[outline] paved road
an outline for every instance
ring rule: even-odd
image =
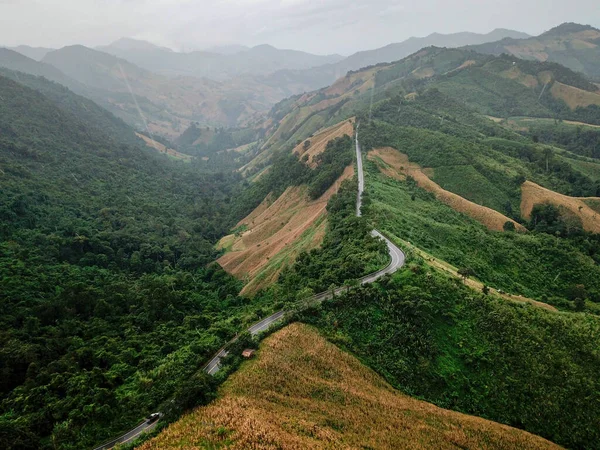
[[[391,258],[390,264],[383,269],[372,274],[367,275],[359,280],[361,285],[372,283],[383,276],[394,272],[404,265],[405,259],[404,253],[392,242],[376,230],[372,230],[371,234],[385,241]],[[356,206],[356,216],[361,217],[362,197],[364,189],[364,179],[361,148],[358,139],[358,131],[355,140],[358,180],[358,192]],[[270,326],[282,319],[287,312],[283,310],[277,312],[255,324],[251,326],[248,330],[252,335],[256,335],[263,331],[267,330]],[[223,358],[229,354],[224,347],[216,354],[204,368],[208,374],[213,375],[220,369],[220,363]],[[332,297],[332,292],[328,291],[317,294],[306,301],[311,302],[321,302]],[[347,289],[346,287],[339,287],[333,292],[338,295]]]
[[[158,424],[158,420],[146,420],[136,427],[120,437],[114,440],[95,448],[94,450],[104,450],[112,448],[118,444],[123,444],[132,441],[145,432],[151,431]]]
[[[361,285],[371,283],[387,274],[391,274],[404,265],[405,259],[405,254],[392,242],[376,230],[372,230],[371,234],[385,241],[391,260],[388,266],[381,270],[361,278],[359,281]],[[150,430],[157,425],[157,421],[152,422],[146,421],[119,438],[95,449],[96,450],[103,450],[111,448],[117,444],[131,441],[144,432]],[[364,189],[364,180],[362,159],[362,155],[357,132],[355,140],[358,180],[358,191],[356,207],[356,216],[361,217],[362,196]],[[251,335],[256,335],[263,331],[267,330],[270,326],[279,321],[285,316],[286,311],[282,310],[275,313],[253,325],[247,330]],[[213,375],[219,371],[221,360],[229,354],[226,349],[229,345],[237,340],[237,336],[216,353],[203,370],[210,375]],[[332,291],[327,291],[316,295],[306,301],[310,302],[319,303],[332,297]],[[338,295],[348,289],[347,287],[340,287],[334,290],[333,294]]]

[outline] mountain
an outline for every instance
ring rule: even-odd
[[[144,51],[159,50],[163,51],[172,52],[173,50],[165,47],[161,47],[146,41],[129,38],[122,38],[106,46],[102,46],[96,47],[96,49],[110,54],[110,50],[133,51]]]
[[[55,49],[40,47],[33,47],[25,45],[21,45],[16,47],[11,48],[11,49],[39,62],[47,54]]]
[[[50,53],[42,60],[46,65],[50,65],[93,91],[90,97],[138,129],[145,131],[147,121],[151,132],[165,136],[175,137],[188,128],[191,122],[198,122],[204,125],[233,126],[242,125],[253,119],[256,113],[267,111],[271,105],[278,101],[286,95],[285,91],[261,83],[251,78],[220,82],[192,77],[168,78],[139,67],[125,60],[100,51],[81,46],[70,46]],[[141,117],[138,108],[143,112]]]
[[[391,62],[399,60],[423,48],[433,46],[451,48],[485,43],[494,41],[505,38],[525,38],[529,37],[527,34],[513,30],[501,29],[496,29],[486,34],[480,34],[468,32],[463,32],[451,34],[444,34],[434,33],[422,38],[412,37],[402,42],[391,44],[381,48],[373,50],[359,52],[350,56],[343,61],[336,64],[336,68],[342,71],[356,70],[364,67],[381,63]]]
[[[37,83],[36,90],[0,75],[0,250],[0,275],[2,294],[0,370],[0,449],[91,448],[131,425],[173,394],[175,386],[199,369],[191,360],[201,360],[225,342],[210,327],[227,327],[239,290],[238,282],[216,267],[205,267],[217,256],[213,244],[231,222],[225,207],[236,177],[201,173],[193,166],[151,152],[140,145],[131,128],[88,100],[40,77],[26,76],[27,82]],[[193,336],[182,327],[168,325],[198,314],[209,314],[193,326]]]
[[[399,43],[395,43],[373,50],[357,52],[333,64],[328,64],[308,70],[283,70],[266,76],[263,82],[280,86],[286,83],[303,87],[303,89],[297,89],[297,92],[309,91],[328,86],[336,80],[345,76],[348,72],[358,70],[368,66],[397,61],[423,48],[431,46],[445,47],[449,48],[495,41],[506,37],[517,38],[529,37],[528,35],[517,31],[502,29],[496,29],[486,34],[481,34],[466,32],[451,34],[444,34],[434,33],[426,37],[421,38],[413,37]]]
[[[49,64],[37,61],[13,50],[4,48],[0,48],[0,67],[37,76],[41,76],[49,80],[63,85],[78,93],[85,91],[85,86],[73,79],[69,77],[55,67]]]
[[[482,53],[498,55],[502,53],[507,53],[523,59],[555,62],[576,71],[581,72],[595,79],[600,81],[600,30],[590,26],[571,23],[564,23],[536,37],[531,37],[523,39],[509,37],[501,40],[471,47],[475,51]]]
[[[339,79],[329,87],[287,99],[274,106],[264,126],[272,131],[264,146],[266,150],[302,140],[321,128],[332,125],[343,119],[354,116],[356,112],[394,93],[398,95],[414,96],[424,89],[434,87],[483,114],[497,117],[530,116],[580,121],[600,125],[600,89],[582,75],[556,63],[520,60],[513,57],[484,55],[463,48],[449,49],[430,47],[394,63],[378,65],[351,72]]]
[[[128,61],[141,67],[159,74],[170,76],[177,76],[181,75],[207,78],[220,81],[243,75],[267,75],[280,70],[301,70],[339,61],[344,58],[339,55],[328,55],[322,56],[294,50],[283,50],[267,45],[261,45],[251,48],[236,46],[218,50],[197,51],[186,53],[179,53],[143,42],[124,39],[98,49]]]
[[[314,328],[295,323],[277,332],[262,343],[258,357],[245,365],[231,377],[218,399],[213,404],[197,409],[171,426],[158,436],[141,446],[140,450],[181,449],[183,438],[188,447],[219,448],[223,442],[221,430],[227,430],[227,446],[235,448],[254,448],[268,445],[273,448],[318,448],[421,449],[432,448],[445,449],[456,448],[460,434],[460,447],[493,449],[512,448],[539,450],[561,448],[546,440],[523,431],[479,418],[443,409],[422,401],[414,399],[391,387],[381,376],[371,371],[355,358],[328,341]]]
[[[231,55],[246,51],[247,51],[251,48],[243,45],[238,45],[232,44],[234,45],[220,45],[207,48],[205,51],[212,53],[227,55]]]

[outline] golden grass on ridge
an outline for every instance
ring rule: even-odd
[[[216,448],[239,449],[460,449],[559,449],[555,444],[526,432],[480,418],[442,409],[426,402],[413,399],[395,390],[380,377],[349,354],[342,351],[319,335],[313,328],[300,324],[292,324],[266,339],[262,344],[257,359],[246,362],[222,387],[219,399],[207,406],[198,408],[170,426],[158,436],[142,445],[139,450],[197,449]]]

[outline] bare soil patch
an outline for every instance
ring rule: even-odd
[[[241,279],[249,281],[241,292],[250,296],[274,281],[282,269],[293,262],[300,252],[317,247],[321,244],[324,232],[323,218],[327,215],[326,206],[331,196],[337,192],[342,181],[355,175],[353,166],[348,166],[340,178],[319,198],[313,201],[308,198],[305,186],[290,187],[278,198],[273,201],[269,196],[249,215],[238,223],[238,227],[246,226],[245,230],[232,238],[227,236],[221,240],[220,245],[224,248],[231,248],[231,250],[216,261],[228,272]]]
[[[166,154],[175,158],[187,161],[191,161],[193,158],[192,156],[181,153],[173,149],[167,147],[163,144],[159,142],[154,140],[147,136],[140,133],[135,134],[145,142],[147,146],[154,149],[160,153]]]
[[[344,135],[353,136],[354,130],[353,128],[354,118],[351,118],[323,130],[312,137],[308,138],[295,147],[293,151],[300,158],[308,157],[307,164],[313,168],[317,165],[314,160],[316,156],[324,152],[328,142]],[[306,142],[310,142],[310,146],[306,150],[304,146]]]

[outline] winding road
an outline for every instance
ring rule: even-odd
[[[371,274],[362,277],[358,282],[362,285],[371,283],[387,274],[393,273],[403,266],[405,261],[405,255],[402,250],[378,231],[374,229],[370,235],[380,238],[386,243],[390,257],[390,262],[387,267]],[[109,449],[120,443],[129,442],[144,432],[148,431],[156,426],[157,421],[145,421],[124,435],[93,450],[104,450]],[[362,197],[364,189],[364,179],[361,148],[358,139],[358,131],[355,138],[358,181],[358,192],[356,206],[356,216],[361,217]],[[254,336],[266,330],[271,326],[284,318],[287,311],[281,310],[261,320],[247,329],[250,334]],[[217,352],[203,369],[208,375],[213,375],[219,371],[222,359],[230,353],[226,349],[237,340],[237,335]],[[322,292],[311,297],[307,302],[321,302],[341,293],[347,290],[347,287],[340,287],[332,291]]]
[[[374,273],[362,277],[359,281],[361,285],[371,283],[387,274],[393,273],[403,266],[405,261],[405,255],[402,250],[378,231],[374,229],[370,235],[380,238],[386,243],[391,260],[388,266]],[[364,179],[361,148],[358,139],[358,131],[355,138],[356,156],[358,180],[358,192],[356,206],[356,216],[361,217],[362,200],[362,196],[364,189]],[[252,335],[256,335],[266,330],[275,323],[281,320],[286,314],[286,310],[281,310],[263,319],[259,322],[251,326],[247,331]],[[220,368],[220,363],[222,359],[228,355],[226,348],[231,343],[235,341],[234,339],[218,352],[203,369],[209,374],[214,375]],[[307,300],[310,302],[320,302],[331,298],[332,292],[327,291],[315,295]],[[338,295],[347,289],[347,287],[339,287],[333,293],[334,295]]]

